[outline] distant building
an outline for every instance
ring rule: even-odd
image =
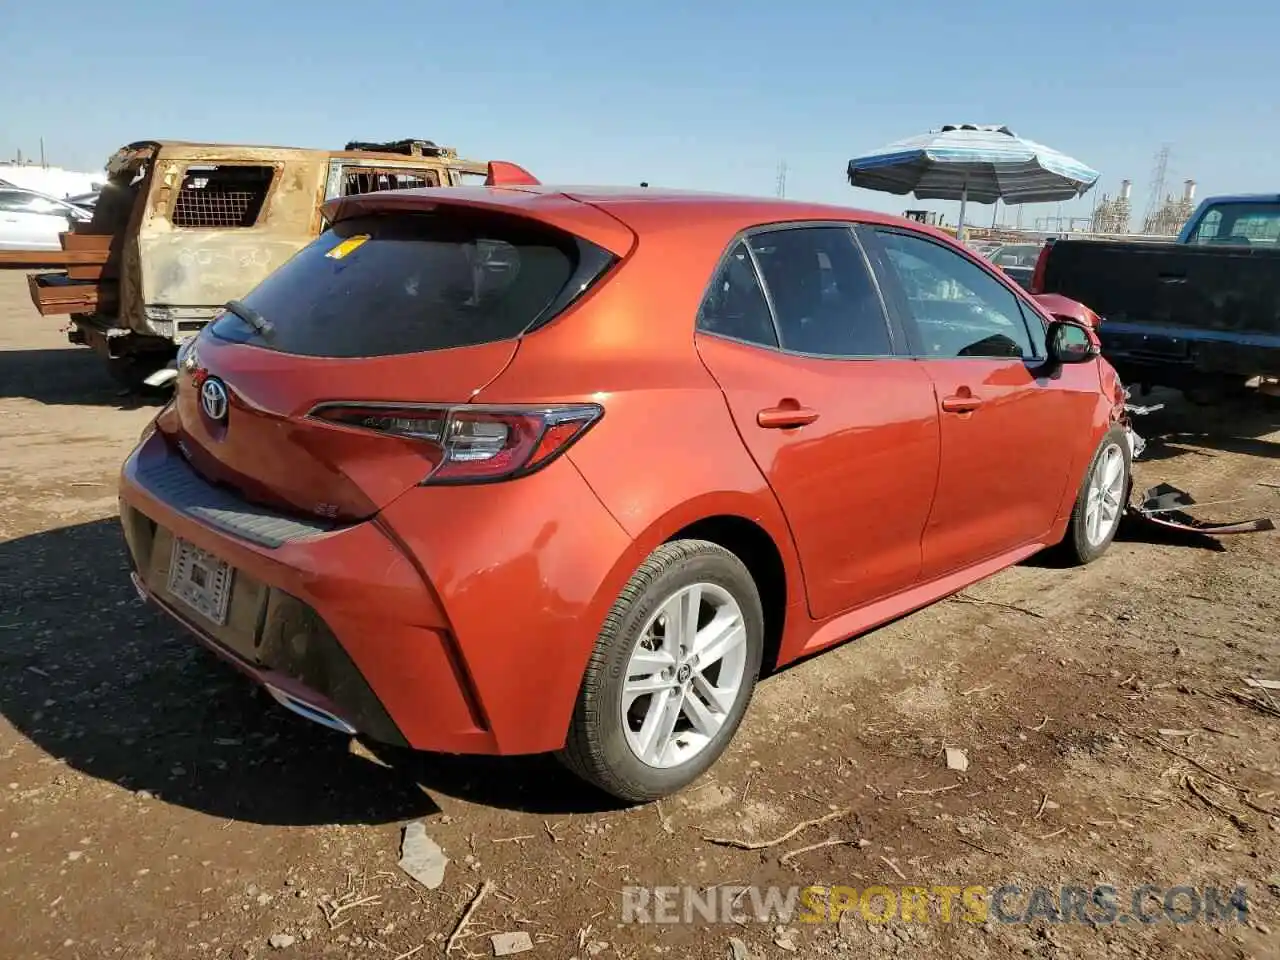
[[[1103,193],[1093,213],[1091,231],[1098,234],[1108,234],[1123,235],[1128,233],[1131,210],[1131,181],[1127,179],[1122,181],[1120,194],[1114,199]]]
[[[1184,189],[1181,198],[1176,199],[1170,195],[1166,195],[1164,202],[1146,217],[1143,233],[1162,236],[1176,236],[1189,218],[1194,209],[1196,184],[1194,180],[1189,179],[1184,182]]]
[[[922,210],[907,210],[903,213],[904,218],[932,226],[942,226],[944,222],[944,218],[934,211]]]

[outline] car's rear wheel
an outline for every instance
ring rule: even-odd
[[[1078,564],[1088,563],[1098,558],[1108,549],[1118,530],[1129,497],[1131,469],[1130,448],[1124,429],[1117,426],[1110,429],[1099,444],[1077,497],[1063,546],[1067,559]]]
[[[683,540],[664,544],[646,559],[622,591],[606,619],[585,674],[561,759],[575,773],[621,799],[638,802],[667,796],[695,780],[715,762],[734,735],[751,698],[760,669],[763,647],[763,615],[758,590],[746,566],[730,551],[707,541]]]

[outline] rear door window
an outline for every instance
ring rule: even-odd
[[[778,340],[768,303],[762,291],[745,243],[739,241],[722,264],[704,298],[697,320],[698,330],[765,346],[778,347]]]
[[[275,168],[268,165],[224,164],[220,165],[191,165],[187,167],[172,210],[171,221],[176,228],[252,228],[260,216],[275,175]]]
[[[811,355],[844,358],[884,357],[894,353],[885,311],[874,280],[848,226],[821,226],[772,230],[753,234],[749,240],[771,299],[783,350]]]
[[[340,221],[292,258],[243,298],[243,303],[271,327],[265,334],[231,311],[221,316],[210,329],[217,337],[297,355],[350,358],[394,355],[486,344],[517,337],[560,312],[606,271],[615,258],[597,246],[532,220],[452,210],[429,214],[361,217]]]

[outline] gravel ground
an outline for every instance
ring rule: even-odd
[[[905,957],[1280,957],[1280,713],[1242,677],[1279,678],[1280,534],[1156,541],[1130,527],[1105,558],[1085,569],[1061,570],[1035,558],[941,603],[764,681],[734,747],[703,783],[662,804],[624,810],[588,791],[546,758],[502,760],[364,754],[339,736],[287,714],[137,600],[128,581],[114,493],[118,465],[155,408],[119,395],[89,350],[67,346],[55,318],[39,319],[27,301],[23,274],[0,272],[0,891],[5,895],[0,951],[3,958],[436,957],[482,885],[484,892],[449,956],[492,956],[491,933],[527,932],[530,958]],[[856,908],[835,922],[623,924],[623,886],[805,885],[998,886],[1114,885],[1126,899],[1136,885],[1247,888],[1247,918],[1139,924],[872,921]],[[1280,456],[1280,412],[1261,406],[1209,411],[1174,405],[1138,425],[1154,441],[1139,483],[1175,482],[1205,501],[1244,498],[1206,513],[1238,518],[1280,513]],[[419,818],[450,859],[441,886],[429,891],[397,868],[403,825]],[[783,842],[749,850],[705,838],[763,842],[831,813]],[[968,770],[947,770],[944,747],[963,750]]]

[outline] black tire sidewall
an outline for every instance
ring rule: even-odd
[[[714,544],[688,541],[665,544],[691,550],[691,554],[669,563],[626,606],[616,630],[602,640],[600,669],[592,677],[594,689],[582,692],[597,699],[596,730],[580,731],[594,741],[592,753],[607,767],[609,776],[631,798],[669,795],[701,776],[719,757],[733,737],[749,705],[760,670],[764,645],[762,604],[753,578],[738,558]],[[670,768],[655,768],[639,760],[626,742],[621,716],[623,690],[632,653],[646,623],[673,594],[694,583],[710,583],[729,591],[742,612],[746,633],[747,657],[740,695],[712,742],[690,760]]]

